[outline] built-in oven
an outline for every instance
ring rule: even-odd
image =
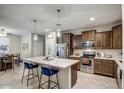
[[[93,41],[83,41],[82,43],[81,41],[82,48],[85,49],[94,48],[95,46],[95,42]]]
[[[80,68],[81,66],[80,71],[87,73],[89,73],[93,74],[94,72],[94,64],[93,60],[94,62],[95,52],[93,52],[83,51],[83,56],[81,58],[81,64]]]

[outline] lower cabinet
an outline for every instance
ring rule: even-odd
[[[69,57],[69,59],[78,60],[80,61],[80,57]],[[77,63],[77,70],[80,71],[80,63],[81,62]]]
[[[96,74],[100,74],[113,77],[116,77],[117,67],[116,63],[112,60],[108,60],[98,59],[94,59],[94,73]]]
[[[101,72],[101,61],[103,61],[99,59],[95,59],[94,62],[94,73],[96,73],[100,74]]]
[[[76,84],[77,80],[77,64],[73,65],[71,67],[71,87],[72,87]]]
[[[105,75],[112,76],[114,75],[114,66],[113,61],[107,60],[102,60],[101,67],[101,73]]]
[[[2,62],[0,62],[0,71],[2,71]]]

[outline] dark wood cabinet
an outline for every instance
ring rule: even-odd
[[[0,71],[2,71],[2,62],[0,62]]]
[[[94,59],[94,73],[96,74],[107,75],[105,76],[116,77],[117,75],[117,64],[112,60],[98,59]]]
[[[113,35],[113,48],[116,49],[121,49],[122,47],[122,25],[120,25],[112,27]]]
[[[102,49],[102,33],[99,32],[95,34],[95,48],[100,49]]]
[[[108,31],[104,32],[97,32],[95,35],[95,48],[98,49],[111,49],[112,47],[112,31]]]
[[[69,59],[78,60],[79,60],[79,63],[77,63],[77,70],[80,71],[80,57],[69,57]]]
[[[95,32],[97,31],[93,30],[90,30],[92,31],[88,31],[82,32],[82,41],[90,40],[89,41],[95,40]]]
[[[92,31],[88,31],[87,38],[89,41],[95,40],[95,32],[97,31],[93,30]]]
[[[112,31],[106,31],[108,32],[103,32],[102,35],[102,48],[105,49],[111,49],[112,47]]]
[[[75,35],[74,38],[74,49],[82,49],[81,43],[82,41],[82,35]]]
[[[113,74],[117,80],[117,70],[118,66],[116,62],[114,62],[113,67],[114,65],[114,70]]]
[[[101,61],[103,61],[99,59],[95,59],[94,62],[94,73],[96,73],[100,74],[101,72]]]
[[[56,43],[62,43],[62,37],[57,37],[56,39]]]
[[[82,41],[86,41],[87,39],[87,32],[82,32]]]
[[[69,43],[70,39],[70,33],[66,33],[62,35],[62,42],[65,43]]]
[[[101,67],[101,73],[105,75],[112,76],[113,76],[114,68],[113,61],[109,60],[102,60]]]
[[[76,84],[77,78],[77,71],[76,67],[77,69],[77,64],[75,64],[71,66],[71,87],[72,87]]]

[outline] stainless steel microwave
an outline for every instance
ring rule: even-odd
[[[83,48],[85,49],[86,48],[94,48],[95,46],[95,42],[93,41],[83,41],[82,43],[81,41],[82,47]]]

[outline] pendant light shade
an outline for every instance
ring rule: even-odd
[[[35,33],[33,38],[36,42],[38,39],[38,34]]]
[[[0,33],[0,37],[6,37],[7,33],[8,32],[3,29],[1,29]]]
[[[36,32],[36,24],[37,20],[34,20],[35,30],[35,32],[33,38],[36,42],[38,39],[38,34]]]
[[[61,30],[60,26],[62,25],[59,24],[57,31],[57,37],[61,37]],[[58,25],[58,24],[57,23],[57,25]]]
[[[60,19],[59,20],[60,15],[59,15],[61,11],[60,9],[57,9],[58,16],[58,20],[57,29],[57,37],[61,37],[61,25],[59,21]]]

